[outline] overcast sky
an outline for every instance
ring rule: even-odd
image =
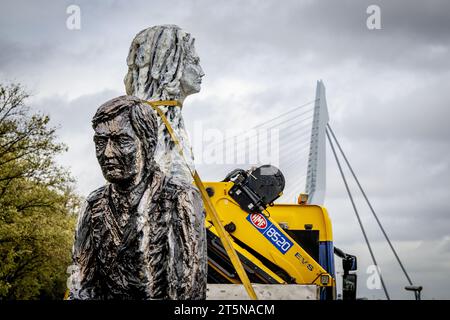
[[[244,130],[314,99],[316,80],[323,79],[326,87],[330,122],[414,282],[424,286],[423,298],[450,298],[450,207],[448,203],[450,185],[449,110],[450,56],[450,1],[338,1],[217,1],[2,1],[0,7],[0,82],[21,82],[34,94],[29,102],[33,109],[47,112],[59,129],[59,138],[69,146],[69,152],[59,158],[60,163],[69,168],[76,179],[79,192],[84,196],[104,182],[95,158],[90,121],[97,107],[107,100],[124,93],[123,78],[127,70],[126,58],[133,36],[144,28],[159,24],[176,24],[188,31],[196,38],[196,46],[205,74],[201,92],[186,99],[183,112],[190,134],[197,125],[223,132],[229,128]],[[359,257],[359,297],[383,298],[383,290],[368,290],[366,270],[371,261],[336,166],[329,151],[327,168],[328,188],[325,204],[332,219],[335,245]],[[362,200],[356,192],[356,199],[388,288],[393,298],[411,298],[412,294],[402,289],[407,283]],[[81,30],[68,30],[66,8],[73,3],[81,8]],[[381,30],[368,30],[366,9],[373,3],[381,8]],[[227,169],[210,170],[199,165],[206,179],[221,179]],[[300,163],[307,155],[307,149],[298,155]],[[296,179],[285,171],[287,181]]]

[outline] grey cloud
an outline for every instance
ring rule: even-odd
[[[332,125],[387,229],[417,281],[427,285],[426,297],[448,297],[448,283],[440,280],[447,277],[449,262],[448,243],[449,209],[448,200],[450,175],[448,139],[450,135],[447,123],[449,94],[445,86],[449,83],[450,5],[447,1],[303,1],[126,1],[78,1],[82,11],[82,30],[70,31],[65,28],[65,8],[73,1],[1,2],[0,32],[0,78],[22,81],[34,91],[33,107],[50,113],[53,123],[61,125],[60,138],[69,145],[69,152],[60,158],[61,163],[70,167],[77,179],[80,191],[85,195],[103,182],[93,151],[90,119],[98,104],[123,93],[123,77],[126,71],[125,60],[131,40],[138,31],[155,24],[176,23],[196,36],[196,45],[206,75],[201,93],[187,99],[184,108],[185,121],[192,134],[196,120],[206,128],[217,128],[223,132],[228,128],[245,129],[313,99],[315,80],[324,78]],[[370,261],[335,164],[328,149],[328,188],[326,205],[333,220],[335,244],[361,255],[361,277]],[[361,213],[385,268],[387,281],[397,297],[411,297],[403,290],[393,258],[389,256],[368,210],[361,207]],[[366,28],[366,8],[370,3],[381,6],[382,30],[371,31]],[[233,167],[199,166],[207,179],[220,179]],[[301,167],[285,172],[288,178],[303,184],[295,174]],[[362,280],[360,289],[365,296],[383,297],[366,289]],[[423,241],[421,248],[411,248],[407,243]],[[420,259],[420,252],[426,252],[426,263]],[[282,159],[292,156],[285,152]],[[432,250],[439,245],[440,251]]]

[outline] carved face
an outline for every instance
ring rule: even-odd
[[[180,84],[183,92],[185,96],[191,94],[200,92],[202,78],[205,74],[200,64],[200,60],[197,54],[193,45],[192,44],[191,53],[187,58],[185,66],[182,75],[180,79]]]
[[[134,181],[138,178],[142,172],[144,162],[142,148],[141,144],[130,123],[128,115],[119,115],[114,118],[98,124],[95,128],[94,140],[96,148],[96,155],[104,176],[110,183],[129,183]]]

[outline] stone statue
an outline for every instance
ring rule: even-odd
[[[107,102],[99,107],[92,121],[95,132],[94,138],[97,159],[107,183],[89,195],[79,217],[74,243],[72,274],[69,279],[70,299],[204,299],[206,295],[207,262],[206,239],[202,202],[197,189],[190,183],[174,179],[162,171],[155,159],[155,153],[159,137],[157,115],[151,107],[134,96],[121,96]]]
[[[201,67],[199,58],[195,50],[193,37],[175,25],[160,25],[143,30],[137,34],[131,44],[127,60],[128,70],[124,80],[127,94],[135,96],[141,99],[154,101],[165,100],[176,100],[183,103],[187,96],[199,92],[202,78],[204,73]],[[176,149],[163,122],[158,117],[158,142],[155,154],[155,160],[163,172],[170,175],[175,179],[192,183],[191,175],[188,168]],[[183,108],[163,106],[161,108],[172,126],[183,148],[185,157],[191,170],[194,170],[194,159],[181,112]]]

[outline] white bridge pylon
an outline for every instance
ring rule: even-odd
[[[308,200],[308,204],[324,205],[326,190],[326,129],[329,119],[326,97],[326,91],[322,80],[318,80],[316,88],[316,95],[311,133],[310,148],[308,158],[306,183],[305,192],[309,195]]]

